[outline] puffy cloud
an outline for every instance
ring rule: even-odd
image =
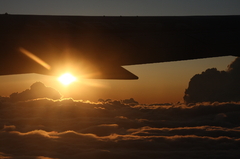
[[[228,67],[227,71],[219,71],[215,68],[208,69],[200,74],[197,74],[190,79],[189,85],[185,92],[184,100],[186,103],[207,102],[214,102],[216,101],[221,102],[236,101],[240,101],[240,82],[239,84],[240,76],[240,58],[236,58]]]
[[[237,58],[229,65],[228,66],[227,72],[231,73],[231,75],[232,73],[235,78],[237,77],[240,77],[240,72],[239,74],[240,70],[240,58],[239,57]]]
[[[199,103],[188,105],[182,103],[172,104],[168,103],[164,104],[154,104],[146,105],[136,104],[133,99],[121,100],[103,100],[96,103],[70,99],[64,99],[54,100],[47,98],[38,98],[33,100],[14,102],[0,102],[0,158],[37,158],[48,159],[87,158],[91,159],[98,158],[114,158],[119,159],[123,158],[127,159],[134,158],[144,159],[169,158],[239,158],[240,140],[240,103],[234,102],[218,103]],[[38,90],[40,86],[36,85],[30,88]]]
[[[36,82],[30,86],[30,89],[26,89],[26,90],[20,93],[16,92],[17,93],[12,93],[10,96],[10,100],[13,101],[21,101],[33,99],[40,98],[61,99],[61,94],[57,91],[54,89],[50,87],[46,87],[43,83],[39,82]]]
[[[131,105],[138,105],[139,103],[132,98],[128,99],[122,100],[123,103]]]
[[[10,98],[8,97],[4,97],[0,96],[0,102],[10,102]]]
[[[103,100],[105,99],[99,99],[98,102],[104,103],[108,103],[114,105],[124,105],[122,104],[130,105],[135,106],[133,105],[138,105],[139,103],[132,98],[128,98],[130,99],[119,100],[121,101],[109,99]]]

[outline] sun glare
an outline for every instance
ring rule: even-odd
[[[69,73],[66,73],[64,74],[57,79],[63,84],[66,85],[68,85],[77,80],[76,77],[75,77]]]

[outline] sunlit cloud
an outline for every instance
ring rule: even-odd
[[[46,87],[43,83],[39,82],[34,82],[30,87],[30,89],[27,89],[19,93],[17,92],[12,93],[9,97],[10,97],[10,101],[14,102],[21,101],[34,100],[32,99],[42,98],[59,99],[63,96],[56,90],[50,87]]]

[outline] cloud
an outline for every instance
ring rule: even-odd
[[[130,99],[119,100],[121,101],[109,99],[103,100],[105,99],[99,99],[98,102],[104,103],[108,103],[114,105],[118,105],[116,104],[120,105],[127,104],[125,105],[130,105],[135,106],[133,105],[138,105],[139,103],[132,98],[128,98]]]
[[[38,155],[47,156],[50,158],[80,158],[78,157],[94,158],[115,157],[119,158],[123,157],[128,158],[138,157],[143,158],[154,158],[164,156],[170,156],[173,158],[179,157],[176,155],[172,155],[172,152],[178,152],[190,156],[198,152],[204,153],[197,156],[200,158],[204,157],[209,157],[213,155],[222,155],[226,157],[234,154],[236,158],[240,156],[237,152],[240,142],[238,138],[224,136],[216,137],[189,135],[156,135],[152,136],[147,135],[143,136],[129,134],[123,135],[114,134],[107,136],[100,137],[93,134],[83,134],[75,131],[53,132],[48,132],[40,130],[38,131],[33,131],[26,133],[16,132],[18,131],[10,132],[0,132],[0,141],[5,144],[0,147],[1,150],[5,150],[5,154],[13,154],[13,156],[40,156]],[[227,154],[225,150],[228,150]],[[150,154],[155,154],[154,156]]]
[[[43,83],[39,82],[36,82],[30,86],[30,89],[26,89],[26,90],[20,93],[16,92],[17,93],[12,93],[10,96],[10,100],[13,101],[23,101],[32,99],[41,98],[59,99],[61,98],[61,94],[57,91],[54,89],[50,87],[46,87]]]
[[[200,74],[197,74],[191,78],[188,88],[185,91],[184,100],[186,103],[207,102],[216,102],[214,101],[223,102],[236,101],[240,101],[240,82],[239,84],[240,76],[240,58],[236,58],[228,67],[227,71],[219,71],[215,68],[208,69]]]
[[[86,101],[67,99],[62,98],[57,100],[46,98],[40,98],[15,102],[11,101],[6,101],[5,98],[0,104],[0,158],[41,158],[45,159],[90,158],[88,159],[103,158],[129,159],[135,158],[144,159],[169,158],[239,158],[240,140],[240,103],[236,102],[232,102],[196,103],[187,105],[183,103],[147,104],[142,105],[137,103],[134,99],[120,100],[101,100],[97,103]],[[39,90],[39,86],[29,88]]]

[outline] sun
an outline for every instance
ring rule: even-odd
[[[69,73],[64,73],[66,74],[61,75],[58,79],[62,84],[67,85],[68,85],[77,80],[78,79]]]

